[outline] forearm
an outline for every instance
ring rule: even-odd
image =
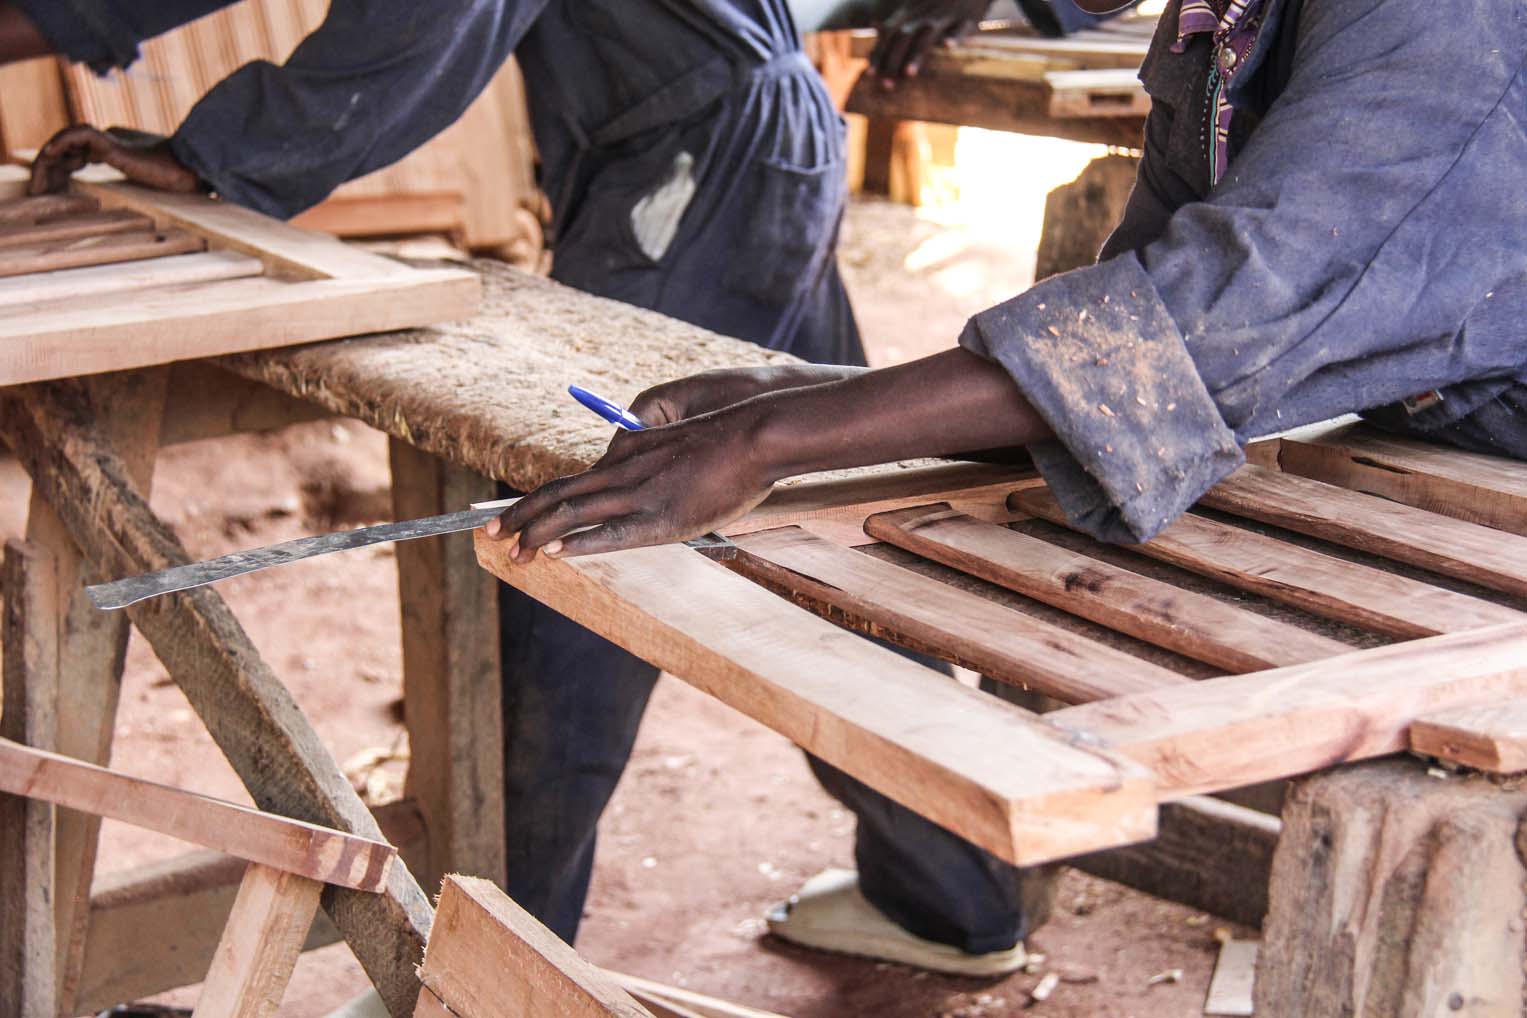
[[[859,371],[835,381],[770,393],[743,404],[753,422],[757,455],[771,480],[817,471],[1029,444],[1050,439],[1052,432],[1001,366],[964,350],[957,349],[905,364],[873,371]]]
[[[0,65],[50,54],[52,48],[35,24],[11,3],[0,0]]]

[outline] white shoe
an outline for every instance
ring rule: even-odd
[[[791,899],[773,909],[767,918],[770,931],[782,939],[805,947],[892,962],[941,973],[977,977],[1009,975],[1026,965],[1027,955],[1021,942],[1010,949],[977,955],[967,953],[955,947],[920,938],[899,926],[868,902],[859,888],[857,872],[832,868],[809,879]]]

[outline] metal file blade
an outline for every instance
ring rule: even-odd
[[[145,599],[206,585],[267,568],[327,554],[383,543],[402,541],[475,529],[501,513],[507,503],[485,503],[467,510],[436,516],[302,538],[261,548],[231,553],[216,558],[88,587],[86,593],[97,607],[104,610],[120,609]]]
[[[190,589],[291,562],[372,545],[435,536],[476,529],[514,503],[515,499],[474,504],[470,509],[449,514],[307,537],[150,573],[87,587],[86,592],[95,606],[103,610],[120,609],[149,598]],[[735,545],[716,533],[686,543],[711,558],[724,561],[735,556]]]

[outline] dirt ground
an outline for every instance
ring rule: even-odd
[[[598,964],[804,1018],[855,1016],[978,1018],[1025,1013],[1052,1018],[1181,1018],[1200,1014],[1221,922],[1067,870],[1054,919],[1031,938],[1032,970],[998,982],[943,978],[880,964],[814,954],[774,942],[764,934],[763,913],[821,867],[851,865],[851,819],[815,786],[798,752],[776,735],[666,676],[652,704],[630,768],[601,827],[601,847],[579,949]],[[222,589],[237,616],[372,802],[397,796],[407,748],[399,718],[401,685],[394,558],[387,547],[299,564],[228,583]],[[193,555],[206,556],[387,517],[386,447],[382,436],[354,423],[319,422],[268,435],[246,436],[168,449],[161,458],[152,505],[175,527]],[[949,346],[969,314],[1021,289],[1031,274],[1038,201],[1051,181],[1038,174],[1014,213],[1003,220],[971,208],[928,219],[904,207],[861,201],[851,210],[842,249],[845,271],[876,363],[897,361]],[[239,783],[151,652],[136,637],[130,650],[113,764],[127,772],[247,802]],[[366,979],[343,944],[304,956],[280,1014],[289,1018],[318,1018],[363,989]],[[117,869],[185,850],[177,843],[108,822],[102,849],[103,868]],[[0,534],[21,532],[27,482],[13,462],[0,459]],[[1088,154],[1070,145],[1044,163],[1061,181],[1074,174]],[[1028,1006],[1029,991],[1051,970],[1063,978],[1048,1001]],[[1010,165],[991,185],[1011,187],[1017,169]],[[195,1000],[193,989],[162,998],[184,1006]]]

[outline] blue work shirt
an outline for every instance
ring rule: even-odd
[[[863,364],[863,352],[832,253],[846,193],[843,123],[808,60],[783,0],[333,0],[324,22],[283,63],[249,62],[210,90],[193,108],[170,141],[175,155],[227,200],[283,218],[316,204],[345,182],[395,162],[455,121],[513,53],[521,61],[545,187],[553,201],[554,278],[583,290],[653,309],[704,327],[817,361]],[[129,65],[140,41],[228,5],[234,0],[16,0],[60,52],[99,69]]]
[[[1002,363],[1057,437],[1032,451],[1070,519],[1104,540],[1146,541],[1243,462],[1242,444],[1255,437],[1352,412],[1370,412],[1385,425],[1433,435],[1467,446],[1527,458],[1527,5],[1515,0],[1453,0],[1443,9],[1430,0],[1304,0],[1267,0],[1264,27],[1235,85],[1231,164],[1218,186],[1209,187],[1205,135],[1210,40],[1199,36],[1180,54],[1172,54],[1178,3],[1169,5],[1141,75],[1153,100],[1139,177],[1122,222],[1097,265],[1051,278],[970,320],[961,345]],[[1412,414],[1397,404],[1428,391],[1442,399]]]

